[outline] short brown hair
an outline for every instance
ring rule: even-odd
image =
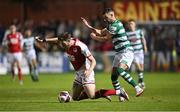
[[[105,14],[110,12],[114,12],[113,9],[109,8],[105,8],[102,14],[104,15]]]
[[[135,22],[135,20],[133,19],[129,19],[128,22]]]
[[[64,32],[66,33],[63,33],[57,36],[58,38],[58,40],[63,41],[69,40],[71,38],[71,34],[67,33],[69,32]]]

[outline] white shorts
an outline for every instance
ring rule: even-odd
[[[8,53],[7,58],[8,56],[8,62],[11,63],[15,62],[16,61],[21,62],[22,58],[22,53],[20,52],[16,52],[18,53]]]
[[[127,50],[126,51],[121,53],[122,52],[117,53],[114,58],[113,63],[113,67],[119,67],[119,64],[122,63],[126,64],[128,66],[128,70],[131,66],[132,62],[134,58],[134,54],[133,51]]]
[[[34,49],[26,52],[25,51],[25,56],[28,62],[31,63],[32,59],[36,59],[36,53]]]
[[[134,61],[132,62],[140,64],[144,64],[144,53],[142,52],[134,52]]]
[[[76,74],[74,81],[76,83],[81,85],[90,84],[95,84],[94,71],[92,71],[90,75],[88,75],[90,76],[86,78],[84,74],[84,70],[78,70],[80,71],[76,71],[75,76]]]

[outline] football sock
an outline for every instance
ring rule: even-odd
[[[97,91],[96,91],[95,95],[95,99],[97,99],[103,97],[114,95],[116,95],[116,91],[115,90],[105,89],[101,89]]]
[[[34,68],[35,75],[38,76],[38,70],[36,65]]]
[[[38,74],[37,67],[35,65],[33,68],[32,80],[34,81],[38,81]]]
[[[143,71],[138,71],[140,70],[137,71],[138,75],[138,83],[142,83],[143,81]]]
[[[95,97],[92,99],[96,99],[108,96],[115,95],[116,95],[116,91],[115,90],[105,89],[101,89],[95,92]],[[89,98],[87,94],[85,94],[87,93],[83,91],[82,93],[81,91],[80,97],[79,95],[78,102],[79,100],[88,99]]]
[[[31,65],[29,64],[28,63],[30,75],[32,75],[32,70],[33,72]]]
[[[134,87],[137,85],[133,79],[130,75],[129,73],[128,75],[128,73],[124,71],[125,70],[121,68],[117,68],[117,71],[120,75],[122,77],[130,84]]]
[[[19,80],[22,80],[22,77],[21,68],[18,68],[18,76]]]
[[[120,84],[118,81],[118,77],[119,75],[114,69],[111,75],[111,79],[112,83],[113,86],[116,91],[116,95],[119,95],[120,93],[120,87],[121,89]]]

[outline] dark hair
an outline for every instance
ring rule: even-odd
[[[104,15],[105,14],[110,12],[114,12],[113,9],[109,8],[105,8],[102,14]]]
[[[71,34],[70,34],[67,32],[60,34],[56,37],[58,37],[58,40],[63,41],[69,40],[71,38]]]

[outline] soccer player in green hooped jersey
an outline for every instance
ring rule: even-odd
[[[107,8],[103,13],[103,15],[104,21],[108,23],[108,27],[101,30],[95,28],[90,25],[89,24],[86,19],[82,18],[81,18],[83,22],[92,32],[90,35],[92,39],[99,41],[106,41],[111,40],[115,51],[116,51],[116,54],[114,58],[112,71],[111,78],[113,86],[116,91],[117,96],[118,95],[120,94],[122,90],[118,81],[118,79],[119,75],[125,79],[128,83],[134,87],[136,92],[136,96],[140,96],[143,92],[143,89],[142,89],[138,86],[130,75],[125,71],[129,69],[134,58],[134,55],[132,46],[131,46],[129,41],[127,38],[125,30],[122,23],[117,19],[116,18],[113,10],[109,8]],[[122,97],[119,97],[120,102],[122,99],[123,101]],[[124,99],[128,100],[128,96]]]
[[[146,41],[144,37],[144,35],[142,31],[143,30],[137,29],[136,28],[136,24],[134,20],[129,20],[128,23],[128,27],[129,31],[127,32],[128,40],[129,40],[131,44],[134,49],[134,59],[133,61],[136,67],[138,75],[138,82],[140,87],[144,89],[145,89],[145,84],[143,80],[144,63],[144,53],[147,53],[147,50]]]

